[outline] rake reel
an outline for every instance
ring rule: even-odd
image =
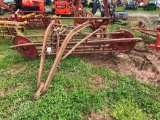
[[[38,89],[37,93],[35,95],[35,99],[39,98],[41,94],[47,91],[49,86],[58,66],[60,63],[60,61],[64,59],[71,54],[90,54],[111,53],[109,52],[123,53],[128,52],[132,50],[138,41],[141,41],[141,38],[135,38],[133,34],[126,30],[119,30],[115,32],[105,32],[103,28],[99,28],[95,29],[95,25],[94,24],[95,22],[92,17],[92,22],[91,20],[87,21],[80,25],[74,28],[64,24],[58,24],[54,22],[56,21],[51,22],[47,29],[45,33],[43,42],[38,42],[30,41],[26,38],[24,37],[18,36],[14,38],[14,43],[15,45],[11,48],[17,49],[21,54],[26,56],[30,58],[36,58],[37,56],[41,56],[40,67],[39,71],[37,87]],[[46,56],[50,56],[55,54],[56,58],[48,76],[46,82],[42,82],[43,71],[44,67],[45,58]]]
[[[146,45],[146,47],[154,49],[160,51],[160,26],[159,25],[154,27],[154,29],[141,28],[145,26],[145,25],[144,21],[140,20],[138,20],[136,25],[131,26],[131,30],[137,30],[141,32],[142,33],[150,35],[154,37],[156,37],[156,42],[153,44]]]

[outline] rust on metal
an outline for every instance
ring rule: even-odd
[[[141,32],[142,33],[153,36],[154,37],[156,37],[156,42],[153,44],[146,45],[146,47],[154,49],[160,51],[160,35],[159,30],[160,32],[160,27],[159,26],[155,26],[154,29],[143,28],[141,27],[145,27],[145,25],[144,20],[139,20],[138,19],[137,24],[131,26],[131,30],[137,30]]]
[[[40,66],[38,77],[38,81],[37,86],[38,90],[36,94],[35,95],[35,99],[39,99],[40,95],[47,91],[50,84],[58,66],[60,62],[60,60],[65,59],[68,55],[73,54],[95,54],[99,53],[120,52],[127,52],[131,50],[135,46],[136,42],[141,41],[141,38],[135,38],[129,31],[125,30],[120,30],[115,32],[110,32],[107,34],[111,34],[111,38],[107,38],[103,33],[103,29],[99,28],[95,30],[91,29],[93,26],[92,22],[88,21],[80,25],[69,31],[65,29],[69,26],[65,26],[60,24],[51,23],[47,29],[45,34],[42,48]],[[48,76],[45,82],[42,82],[43,71],[44,67],[45,57],[48,55],[56,55],[56,58],[52,66]],[[76,39],[77,32],[78,33],[83,33],[83,29],[88,28],[86,27],[90,27],[90,33],[91,34],[85,34],[82,39]],[[58,34],[57,33],[57,28],[60,33],[65,33],[60,31],[64,31],[67,32],[65,38],[66,39],[62,39],[64,38],[63,34]],[[49,40],[49,37],[52,34],[56,37],[50,37],[54,39]],[[50,33],[51,29],[55,29],[54,33]],[[50,46],[51,50],[49,53],[47,50],[48,46],[49,48]],[[102,32],[101,34],[98,32]]]
[[[13,10],[8,7],[3,1],[4,0],[0,0],[0,6],[8,10],[13,12]]]
[[[41,94],[45,93],[47,91],[50,84],[58,66],[60,64],[60,60],[65,59],[68,55],[73,54],[91,54],[106,53],[115,52],[122,53],[131,51],[133,49],[137,42],[143,40],[140,38],[135,38],[133,34],[126,30],[120,30],[113,32],[108,32],[104,31],[104,29],[100,27],[98,28],[95,27],[95,22],[96,20],[91,21],[89,20],[78,26],[74,28],[64,24],[59,24],[54,21],[51,22],[47,28],[45,33],[43,42],[40,42],[28,41],[28,39],[24,37],[18,36],[14,38],[15,44],[15,45],[11,47],[17,50],[22,54],[30,58],[35,58],[39,56],[41,56],[39,73],[38,75],[38,79],[37,86],[38,90],[35,95],[35,99],[39,98]],[[52,55],[56,55],[56,58],[51,68],[48,76],[44,83],[42,82],[45,58],[46,56],[50,56]],[[88,31],[83,32],[86,27]],[[78,37],[81,35],[81,38]],[[107,36],[110,35],[110,37]]]
[[[139,38],[135,38],[133,34],[126,30],[120,30],[113,32],[106,32],[105,29],[109,26],[110,22],[112,19],[109,14],[109,9],[107,4],[108,2],[107,0],[103,0],[104,3],[106,3],[105,8],[105,17],[94,17],[91,13],[84,10],[79,10],[79,6],[80,0],[77,0],[76,10],[75,15],[74,17],[67,17],[69,18],[64,17],[50,18],[54,21],[50,21],[45,33],[43,41],[35,42],[37,41],[31,41],[26,37],[18,36],[14,38],[14,46],[11,46],[12,49],[18,50],[21,54],[30,58],[35,58],[39,56],[41,56],[40,62],[40,66],[38,76],[37,87],[38,89],[35,95],[35,99],[39,98],[41,94],[45,93],[48,89],[49,85],[50,85],[57,68],[60,63],[60,61],[64,59],[71,54],[90,54],[111,53],[111,52],[118,53],[123,53],[131,51],[135,46],[137,42],[141,41],[143,39]],[[55,59],[52,65],[47,78],[45,80],[41,79],[44,78],[43,72],[45,67],[44,65],[46,56],[53,56],[51,55],[55,55]],[[57,22],[61,19],[73,19],[74,21],[74,25],[76,26],[71,26]],[[29,19],[31,18],[30,16]],[[34,36],[29,36],[32,37]]]

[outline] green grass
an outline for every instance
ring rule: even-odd
[[[58,68],[55,75],[52,80],[51,84],[47,92],[41,96],[39,100],[34,100],[34,95],[37,90],[36,86],[37,82],[40,58],[32,60],[28,58],[21,56],[18,52],[9,48],[13,44],[11,39],[0,39],[0,107],[0,119],[5,120],[12,119],[23,120],[42,119],[51,120],[49,119],[56,120],[58,119],[63,120],[78,120],[82,119],[87,120],[91,113],[95,113],[100,114],[106,117],[111,115],[113,119],[126,120],[139,120],[148,119],[159,120],[160,116],[160,87],[152,84],[146,84],[140,82],[132,76],[121,76],[117,74],[112,72],[109,68],[105,67],[101,67],[93,66],[86,64],[85,60],[77,56],[72,55],[63,60]],[[45,69],[43,73],[43,82],[47,76],[51,66],[55,58],[54,56],[46,58]],[[113,26],[109,26],[110,31],[114,31],[120,28],[129,29],[129,26],[111,25]],[[43,30],[36,31],[32,30],[27,32],[24,34],[37,33],[42,33]],[[138,32],[132,32],[137,36],[142,35]]]
[[[114,118],[122,120],[122,119],[126,119],[133,118],[134,120],[138,120],[142,118],[147,119],[160,119],[160,88],[153,85],[148,85],[140,82],[134,78],[127,76],[122,77],[116,74],[111,72],[108,68],[103,67],[101,68],[94,66],[88,66],[84,61],[84,60],[76,56],[70,56],[62,62],[56,73],[54,77],[47,93],[41,96],[39,100],[35,101],[33,97],[36,91],[36,87],[38,72],[40,58],[33,60],[31,60],[20,55],[15,51],[9,49],[9,45],[11,45],[11,42],[4,43],[0,43],[4,45],[0,47],[1,54],[0,65],[0,94],[0,119],[56,119],[68,120],[79,119],[87,119],[87,116],[93,112],[102,114],[106,116],[110,115]],[[49,57],[46,61],[46,69],[43,76],[47,76],[47,72],[52,64],[54,57]],[[97,80],[96,79],[98,75],[101,79]]]

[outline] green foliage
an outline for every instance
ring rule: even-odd
[[[112,90],[111,88],[110,91],[107,91],[107,96],[109,96],[109,105],[110,103],[112,108],[114,103],[115,105],[117,102],[118,101],[122,101],[124,99],[131,101],[131,106],[133,102],[134,104],[139,109],[140,109],[150,117],[157,119],[160,118],[159,114],[160,112],[160,100],[158,96],[160,91],[159,92],[159,87],[156,87],[152,85],[147,85],[143,83],[138,82],[137,80],[131,79],[126,76],[127,77],[119,77],[119,79],[117,83]]]
[[[87,89],[87,84],[84,79],[92,77],[88,71],[85,77],[84,75],[89,68],[84,63],[79,57],[72,56],[67,59],[63,62],[62,62],[61,66],[58,70],[48,91],[47,94],[43,95],[40,100],[37,101],[33,100],[33,96],[36,90],[36,83],[38,71],[39,63],[39,59],[35,60],[28,60],[26,63],[22,62],[17,64],[15,60],[15,66],[21,64],[20,66],[25,69],[19,72],[22,74],[15,73],[13,77],[10,73],[9,78],[3,77],[1,84],[1,93],[2,91],[0,105],[2,106],[0,109],[0,118],[3,119],[7,118],[8,119],[52,119],[81,119],[82,115],[88,115],[91,111],[91,109],[97,111],[103,107],[106,102],[104,98],[105,98],[104,92],[100,92],[90,93]],[[54,58],[50,58],[46,59],[46,64],[47,71],[52,62]],[[1,70],[3,75],[6,71],[10,68]],[[46,72],[43,74],[47,74]],[[5,80],[5,84],[3,84],[4,82]],[[81,76],[78,75],[81,74]],[[17,86],[17,88],[14,87]],[[21,59],[22,60],[23,56]]]
[[[118,119],[135,119],[142,118],[146,119],[150,118],[157,119],[159,118],[159,98],[157,97],[160,92],[159,88],[153,86],[140,83],[136,80],[132,79],[128,76],[124,77],[121,77],[113,73],[107,68],[100,68],[92,66],[87,66],[83,60],[76,56],[71,56],[63,61],[55,75],[48,91],[47,94],[42,95],[40,99],[36,101],[33,98],[34,94],[36,91],[36,83],[38,71],[39,63],[39,59],[33,60],[29,60],[22,57],[21,60],[26,60],[27,62],[16,63],[16,60],[14,66],[19,65],[23,68],[19,73],[11,74],[6,80],[6,77],[2,77],[2,82],[0,82],[1,88],[1,97],[0,106],[1,104],[0,113],[1,119],[60,119],[81,119],[88,115],[92,112],[96,112],[105,111],[105,109],[111,109],[109,114]],[[89,79],[94,80],[96,75],[102,76],[103,80],[102,85],[95,91],[90,91],[88,87],[93,85],[87,80]],[[52,62],[54,58],[50,57],[46,59],[46,71],[48,71]],[[5,69],[1,69],[1,73],[5,73],[9,68]],[[47,72],[43,73],[47,76]],[[134,117],[138,116],[138,118]]]
[[[122,99],[118,101],[117,102],[114,106],[113,104],[113,112],[111,109],[112,113],[112,116],[116,118],[116,119],[123,120],[149,120],[149,119],[146,114],[143,113],[141,109],[140,109],[136,106],[134,104],[130,99]]]

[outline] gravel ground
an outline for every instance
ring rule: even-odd
[[[160,17],[160,15],[158,14],[150,14],[138,13],[139,14],[135,13],[129,13],[128,16],[131,17],[143,17],[141,16],[150,17]]]

